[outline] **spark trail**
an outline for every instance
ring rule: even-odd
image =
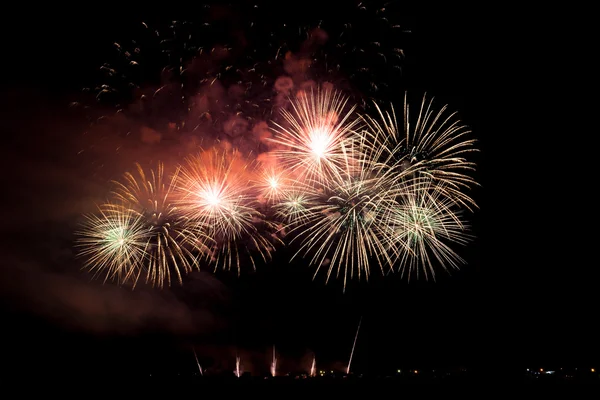
[[[361,315],[358,326],[354,341],[350,356],[349,361],[346,372],[346,374],[349,374],[350,372],[351,364],[358,336],[360,328],[362,321],[362,317]]]
[[[241,360],[239,356],[236,356],[236,367],[234,372],[237,378],[240,378],[241,376]]]
[[[203,370],[199,362],[195,349],[193,349],[194,356],[199,370],[200,375],[203,376]]]
[[[273,353],[271,366],[270,370],[272,377],[275,377],[276,375],[277,361],[276,355],[275,346],[273,346]]]

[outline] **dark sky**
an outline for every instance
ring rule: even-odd
[[[41,16],[13,20],[3,26],[9,70],[3,77],[4,89],[0,96],[5,186],[4,196],[0,298],[4,320],[2,351],[10,362],[3,363],[14,372],[48,369],[128,372],[189,371],[194,368],[191,346],[195,346],[204,364],[225,369],[233,368],[236,348],[255,372],[267,372],[270,346],[276,344],[283,365],[289,369],[306,368],[313,351],[324,366],[338,367],[346,364],[358,322],[363,317],[354,363],[356,371],[380,371],[404,366],[590,364],[598,357],[597,332],[593,329],[597,308],[593,294],[596,284],[579,249],[585,241],[553,219],[578,218],[579,211],[554,202],[556,182],[548,175],[570,161],[548,154],[554,166],[542,155],[550,148],[543,143],[558,129],[545,114],[546,90],[538,90],[537,69],[528,60],[543,56],[544,34],[521,30],[522,20],[513,16],[504,23],[485,14],[459,9],[441,11],[437,17],[427,10],[408,10],[402,16],[413,32],[401,46],[407,50],[401,90],[427,91],[452,104],[480,141],[477,178],[483,187],[473,193],[481,209],[471,218],[477,238],[463,253],[469,265],[449,276],[439,273],[437,282],[407,281],[399,276],[373,277],[370,282],[352,283],[344,294],[339,281],[325,285],[322,277],[312,281],[312,270],[301,263],[287,263],[289,254],[279,252],[271,264],[239,278],[232,274],[204,272],[187,276],[184,286],[160,291],[142,287],[133,291],[89,278],[73,259],[72,232],[81,213],[106,191],[102,174],[93,174],[89,159],[75,156],[87,126],[67,105],[79,99],[81,87],[90,82],[114,42],[133,33],[130,27],[144,20],[176,19],[165,10],[62,10],[58,7]],[[326,20],[337,12],[303,4],[296,17],[322,12]],[[265,20],[290,17],[271,7]]]

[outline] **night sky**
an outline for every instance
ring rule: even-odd
[[[401,45],[407,54],[396,103],[404,89],[434,95],[455,109],[479,141],[477,180],[482,186],[472,193],[481,209],[470,217],[476,239],[460,253],[469,264],[450,275],[439,272],[435,283],[373,273],[369,282],[351,282],[344,294],[340,281],[324,282],[323,274],[312,280],[313,269],[300,260],[289,264],[289,252],[279,251],[271,263],[238,278],[235,273],[203,271],[186,277],[184,285],[161,290],[141,286],[134,290],[92,279],[74,258],[72,233],[84,211],[106,192],[105,175],[92,173],[90,159],[77,155],[87,124],[68,104],[79,99],[82,87],[90,84],[114,42],[132,34],[131,27],[148,20],[193,19],[194,11],[172,15],[166,10],[71,10],[56,8],[29,18],[13,19],[3,25],[6,63],[0,102],[4,165],[0,286],[3,368],[17,375],[42,371],[126,373],[193,372],[193,346],[205,367],[232,370],[237,350],[252,372],[268,374],[270,351],[275,344],[283,370],[307,369],[314,353],[323,367],[345,368],[359,320],[363,318],[352,369],[362,372],[386,372],[400,367],[590,365],[599,357],[597,331],[593,329],[597,315],[594,262],[586,262],[584,232],[569,232],[567,223],[551,221],[577,217],[582,212],[558,201],[565,189],[555,189],[558,181],[570,186],[558,171],[570,163],[570,156],[555,157],[543,141],[560,134],[561,122],[552,123],[545,107],[550,90],[537,80],[538,68],[527,60],[543,56],[543,34],[520,30],[522,19],[498,18],[461,9],[439,11],[436,17],[429,11],[406,7],[401,19],[412,31]],[[298,21],[306,15],[322,12],[326,20],[337,13],[304,3],[293,13]],[[290,14],[265,4],[273,20]],[[136,153],[126,159],[132,165]]]

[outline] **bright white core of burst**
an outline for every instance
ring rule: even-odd
[[[313,154],[318,158],[323,158],[326,154],[331,138],[329,130],[323,127],[322,127],[311,130],[309,133],[310,147]]]
[[[218,191],[213,188],[211,188],[201,193],[201,196],[206,202],[209,206],[217,206],[220,204],[221,200]]]
[[[277,178],[270,178],[269,181],[269,183],[272,189],[276,189],[278,187],[278,183],[276,179]]]

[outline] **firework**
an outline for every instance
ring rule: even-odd
[[[272,226],[257,209],[258,203],[251,184],[253,171],[252,166],[244,160],[238,151],[221,150],[217,148],[201,152],[195,156],[189,157],[179,171],[177,189],[182,194],[178,203],[196,227],[195,229],[214,241],[211,251],[212,261],[228,270],[235,267],[239,274],[241,270],[240,252],[244,252],[255,269],[254,252],[258,253],[265,262],[270,258],[273,250],[273,245],[264,233]]]
[[[353,135],[359,119],[352,116],[356,106],[347,107],[348,98],[343,96],[341,92],[328,88],[311,89],[307,91],[301,91],[295,99],[291,101],[292,112],[285,109],[281,110],[288,127],[275,123],[276,136],[270,141],[279,147],[274,152],[278,157],[283,167],[297,174],[299,180],[317,180],[324,181],[337,172],[337,168],[343,168],[346,156],[343,151],[343,142]]]
[[[327,281],[335,270],[338,277],[342,274],[345,288],[348,279],[363,276],[368,279],[371,264],[375,262],[383,272],[390,267],[393,260],[388,251],[395,250],[386,244],[390,243],[389,218],[396,204],[398,178],[387,170],[371,168],[371,160],[378,151],[367,146],[363,140],[349,140],[341,147],[345,164],[329,180],[314,182],[310,189],[310,195],[317,200],[308,209],[303,219],[290,232],[297,235],[291,241],[300,240],[302,244],[294,257],[301,253],[310,256],[310,263],[317,266],[316,275],[322,267],[327,267]]]
[[[315,206],[316,197],[309,192],[294,188],[290,190],[285,191],[277,203],[272,206],[275,211],[275,216],[278,220],[283,222],[285,229],[293,229],[296,225],[307,223],[311,214],[310,210]]]
[[[362,321],[362,317],[361,315],[357,329],[354,340],[348,364],[346,370],[346,374],[349,374],[350,372],[351,365],[356,345],[357,340],[361,325]]]
[[[276,203],[281,199],[285,197],[292,181],[290,179],[287,175],[284,170],[279,170],[275,168],[271,167],[262,170],[258,179],[254,182],[254,186],[259,195],[259,201],[264,201],[270,204]]]
[[[79,249],[78,256],[86,258],[85,266],[95,274],[105,273],[105,280],[111,279],[121,283],[132,281],[135,286],[145,263],[149,258],[148,249],[149,233],[144,220],[140,215],[118,204],[107,203],[98,207],[98,214],[85,215],[85,220],[81,230],[77,231],[78,238],[76,244]]]
[[[363,133],[372,142],[371,146],[382,149],[380,162],[403,171],[408,170],[418,177],[427,176],[444,185],[448,198],[453,198],[461,205],[471,210],[476,204],[464,190],[476,184],[470,173],[475,169],[475,164],[465,157],[477,151],[473,146],[476,141],[469,138],[470,130],[456,119],[456,113],[447,113],[447,105],[436,111],[432,107],[433,99],[429,100],[424,95],[414,126],[410,117],[409,106],[405,93],[402,128],[399,128],[394,108],[389,112],[384,112],[376,105],[379,115],[379,120],[367,116],[363,117],[368,127]]]
[[[272,360],[270,368],[271,376],[274,377],[276,376],[277,370],[277,361],[275,349],[275,346],[273,346],[273,349]]]
[[[114,182],[115,186],[113,193],[116,199],[137,214],[145,224],[149,240],[146,249],[149,255],[145,267],[147,272],[146,279],[154,285],[161,287],[166,283],[170,286],[173,273],[181,284],[183,275],[199,268],[199,257],[206,253],[207,245],[209,238],[197,229],[191,229],[190,219],[178,210],[174,196],[176,176],[166,177],[163,164],[159,161],[156,168],[146,173],[141,165],[136,164],[136,173],[126,173],[122,182]]]
[[[310,369],[309,376],[311,377],[315,377],[316,375],[316,356],[313,356],[313,357]]]
[[[86,136],[86,140],[103,141],[84,145],[92,155],[106,151],[139,148],[138,138],[147,143],[179,136],[195,150],[198,143],[229,143],[233,149],[222,150],[215,147],[186,158],[173,176],[165,177],[163,164],[148,172],[138,165],[136,171],[126,174],[113,192],[115,204],[104,205],[100,214],[90,218],[79,242],[90,268],[119,280],[145,278],[155,286],[168,285],[199,266],[205,258],[217,268],[241,270],[244,259],[256,269],[255,259],[269,260],[281,237],[288,237],[299,246],[293,257],[303,255],[318,272],[326,268],[328,281],[332,275],[343,278],[345,289],[348,278],[368,278],[374,264],[384,272],[399,269],[409,274],[422,270],[431,277],[436,259],[450,269],[462,261],[448,246],[467,240],[459,209],[477,207],[467,191],[476,183],[470,175],[475,166],[467,157],[475,150],[467,128],[443,107],[438,112],[424,96],[417,113],[411,116],[406,96],[400,126],[393,107],[386,112],[374,101],[389,101],[402,69],[404,34],[411,31],[393,17],[399,13],[389,1],[347,2],[331,12],[304,5],[289,19],[289,4],[269,4],[259,1],[241,5],[204,5],[191,21],[167,21],[163,24],[139,23],[136,37],[114,43],[115,55],[101,67],[104,81],[87,91],[101,107],[86,108],[103,113],[101,120],[112,123],[108,133]],[[259,169],[254,161],[264,154],[271,162]],[[105,118],[106,105],[112,105],[117,117]],[[357,110],[366,113],[374,109],[376,116],[358,115]],[[107,159],[94,161],[96,166],[108,165]]]
[[[236,364],[235,368],[234,373],[237,378],[240,378],[242,373],[241,366],[241,358],[238,356],[236,356]]]
[[[270,115],[272,99],[268,89],[272,88],[283,70],[293,77],[296,85],[308,80],[333,82],[360,97],[382,97],[390,88],[389,82],[400,79],[405,54],[402,46],[411,30],[396,18],[403,13],[393,9],[394,5],[385,1],[350,2],[337,5],[334,14],[309,12],[304,14],[301,6],[291,19],[288,5],[281,7],[272,2],[266,4],[256,1],[248,4],[224,5],[205,5],[194,16],[194,20],[157,23],[143,22],[131,27],[132,36],[113,44],[114,52],[101,66],[102,81],[90,90],[95,101],[120,108],[125,104],[141,101],[157,105],[172,117],[178,117],[177,126],[194,128],[203,120],[214,122],[239,112],[249,119],[264,119]],[[155,130],[167,120],[153,117],[136,107],[135,115],[143,114]],[[142,87],[148,80],[161,81],[160,87],[146,88]],[[206,95],[202,102],[196,98],[198,92]],[[248,23],[238,24],[240,15]],[[229,16],[215,20],[215,15]],[[201,106],[201,112],[189,111],[196,110]]]
[[[456,254],[448,244],[452,243],[464,245],[472,238],[468,233],[468,227],[462,219],[455,202],[447,197],[447,191],[441,184],[433,182],[428,178],[424,178],[405,188],[399,200],[399,204],[392,214],[390,226],[393,231],[389,236],[392,244],[397,250],[398,259],[396,263],[404,275],[407,271],[409,278],[413,272],[418,276],[421,270],[426,277],[435,277],[434,260],[438,262],[444,269],[456,268],[465,261]]]

